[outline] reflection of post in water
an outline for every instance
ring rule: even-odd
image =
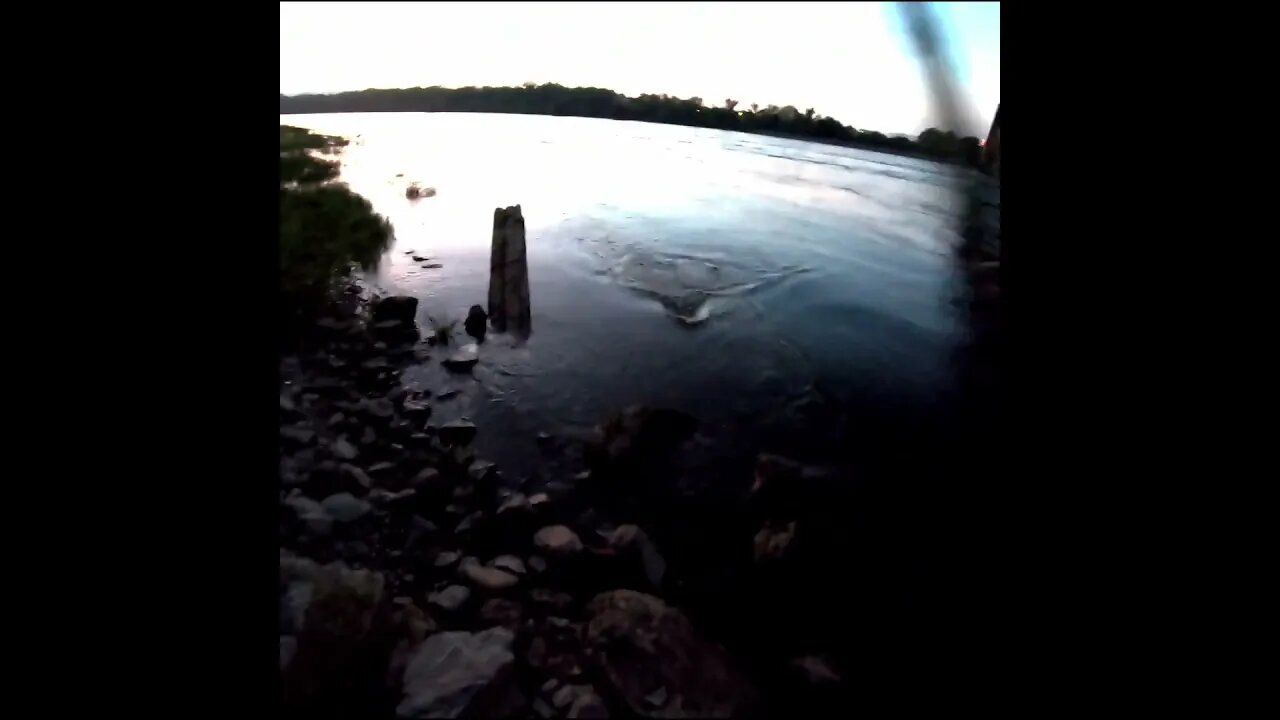
[[[520,206],[495,209],[491,255],[488,300],[489,319],[494,329],[499,332],[510,332],[525,337],[531,334],[531,317],[524,221]]]

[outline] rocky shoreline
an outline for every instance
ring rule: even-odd
[[[399,371],[415,362],[446,362],[455,351],[418,330],[418,301],[411,297],[368,298],[352,284],[317,323],[298,351],[282,357],[280,397],[280,669],[285,712],[293,717],[757,717],[843,697],[846,683],[832,658],[805,651],[800,626],[782,621],[808,595],[829,592],[800,579],[804,548],[831,544],[812,508],[823,504],[831,479],[823,472],[771,454],[758,457],[753,474],[729,491],[739,497],[711,512],[683,480],[697,422],[676,410],[629,408],[602,423],[583,450],[580,469],[567,477],[519,481],[470,449],[479,428],[464,420],[433,424],[431,392],[402,387]],[[726,633],[755,627],[734,653],[694,621],[718,615]],[[702,613],[685,613],[684,604],[703,606]]]

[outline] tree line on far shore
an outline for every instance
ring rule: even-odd
[[[738,101],[726,98],[719,106],[707,106],[700,97],[683,99],[667,95],[645,94],[633,98],[602,88],[570,88],[555,84],[526,83],[520,87],[492,87],[376,89],[329,94],[280,95],[280,114],[367,112],[480,112],[574,116],[642,121],[787,136],[974,165],[980,163],[980,143],[977,137],[959,137],[952,132],[928,128],[915,139],[853,128],[832,118],[819,115],[811,108],[801,111],[792,106],[740,107]]]

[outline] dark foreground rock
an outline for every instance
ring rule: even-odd
[[[757,709],[758,701],[752,685],[734,668],[724,650],[699,636],[686,616],[656,597],[631,590],[617,590],[597,595],[588,606],[590,617],[584,630],[584,643],[592,662],[607,682],[607,688],[635,715],[669,717],[729,717],[749,714]],[[661,699],[664,705],[656,707],[654,701]]]
[[[381,299],[372,306],[372,317],[374,322],[394,320],[404,324],[412,324],[416,322],[416,316],[418,305],[418,298],[410,296],[392,296]]]
[[[506,628],[496,627],[479,633],[445,632],[428,637],[414,653],[405,670],[403,680],[404,698],[396,708],[397,718],[506,717],[520,706],[521,700],[513,681],[514,656],[512,649],[514,634]]]

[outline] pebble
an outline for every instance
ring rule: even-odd
[[[355,460],[358,456],[358,450],[348,441],[344,438],[339,438],[331,447],[333,454],[340,459],[349,460]]]
[[[367,514],[372,508],[371,504],[355,497],[350,493],[343,492],[332,495],[326,498],[321,504],[325,511],[335,520],[342,523],[352,522]]]
[[[524,575],[527,571],[525,566],[519,557],[511,555],[504,555],[493,559],[490,563],[492,567],[514,573],[518,575]]]
[[[560,555],[570,555],[579,552],[583,549],[583,545],[576,533],[566,526],[562,525],[555,525],[542,528],[534,536],[534,545],[545,552]]]
[[[459,608],[469,599],[471,592],[467,587],[460,585],[452,585],[439,592],[431,594],[428,598],[428,602],[451,612],[455,611]]]

